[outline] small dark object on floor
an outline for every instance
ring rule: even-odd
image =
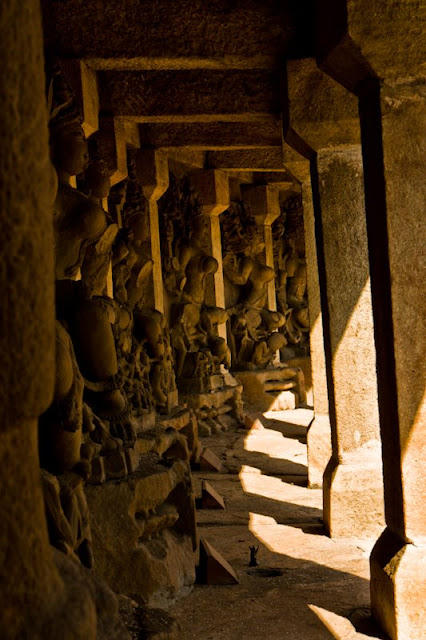
[[[257,567],[258,565],[257,558],[257,554],[259,550],[259,546],[255,547],[256,546],[251,546],[249,547],[250,551],[250,556],[249,567]]]

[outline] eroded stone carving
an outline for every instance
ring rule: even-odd
[[[276,276],[276,270],[266,265],[263,253],[264,246],[259,229],[254,218],[246,210],[243,202],[232,202],[230,208],[222,214],[222,242],[224,258],[225,292],[227,303],[227,311],[230,317],[229,326],[229,337],[232,356],[232,370],[238,372],[239,379],[245,383],[244,394],[246,398],[267,398],[267,392],[294,389],[297,395],[297,404],[306,402],[303,376],[298,368],[279,365],[279,371],[256,377],[257,371],[277,369],[276,359],[278,353],[288,342],[287,333],[292,330],[287,327],[288,317],[285,300],[276,312],[268,309],[268,285]],[[280,220],[275,227],[275,235],[280,239],[283,234],[283,226]],[[281,290],[288,273],[282,270],[278,275]],[[287,256],[280,255],[282,267],[286,264]],[[259,391],[249,393],[248,389],[255,387],[258,382]],[[300,290],[296,286],[291,295],[300,294]],[[252,372],[252,376],[240,375],[243,371]]]
[[[276,275],[277,306],[280,312],[284,315],[286,320],[282,331],[287,341],[282,351],[284,358],[309,355],[309,316],[307,296],[307,281],[303,221],[303,211],[299,194],[285,198],[281,205],[281,215],[273,224],[274,260]]]
[[[123,184],[111,194],[111,212],[103,210],[109,194],[109,181],[105,166],[97,152],[96,137],[90,141],[89,156],[71,91],[57,67],[53,74],[51,135],[53,161],[58,174],[59,185],[54,217],[57,289],[57,359],[55,400],[40,420],[40,450],[47,516],[52,544],[91,567],[93,560],[92,539],[86,495],[92,512],[106,497],[106,485],[116,497],[115,511],[96,513],[95,556],[101,559],[100,544],[108,529],[108,518],[115,522],[120,497],[124,490],[135,506],[137,537],[128,547],[131,554],[154,537],[159,540],[170,535],[164,553],[173,554],[185,547],[181,569],[193,577],[192,547],[195,539],[194,501],[192,492],[187,437],[178,432],[173,421],[155,426],[155,409],[167,413],[176,394],[171,342],[164,317],[149,305],[151,266],[149,225],[134,173],[130,172],[125,205],[121,208],[120,196],[124,195]],[[117,577],[122,571],[123,554],[119,554],[100,568],[106,578],[112,570],[111,585],[117,588]],[[141,561],[144,574],[155,560],[145,548]],[[145,594],[156,585],[144,586],[142,582],[134,587]],[[186,423],[179,413],[182,430],[193,418],[186,410]],[[71,185],[71,177],[78,174],[78,189]],[[191,440],[191,453],[195,453],[198,444]],[[122,482],[111,486],[106,480],[118,479]],[[126,512],[131,515],[132,509],[128,503]]]
[[[207,289],[213,290],[212,281],[218,267],[218,261],[210,254],[211,242],[210,218],[203,211],[197,199],[197,194],[190,188],[188,179],[178,179],[170,173],[170,187],[159,203],[160,223],[165,232],[162,238],[162,261],[164,278],[170,310],[171,344],[174,354],[177,387],[187,403],[195,410],[202,433],[209,433],[212,429],[225,428],[227,413],[230,420],[241,420],[240,401],[240,388],[227,389],[221,367],[230,368],[231,354],[225,339],[219,335],[218,327],[228,321],[229,315],[225,309],[206,303]]]

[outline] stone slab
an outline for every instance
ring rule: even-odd
[[[234,121],[248,121],[261,114],[276,114],[280,113],[279,92],[279,72],[267,70],[250,70],[212,71],[206,74],[205,70],[195,69],[193,70],[159,71],[101,71],[98,75],[101,108],[111,111],[117,116],[122,116],[138,122],[179,122],[191,116],[207,122],[217,119],[226,120],[228,115]]]
[[[281,145],[282,129],[280,118],[272,117],[256,122],[215,122],[199,123],[195,122],[151,123],[139,124],[141,144],[145,146],[170,149],[178,148],[197,150],[201,149],[218,150],[264,149]]]
[[[203,479],[202,484],[201,507],[204,509],[225,509],[225,503],[223,498],[214,488],[210,483]]]
[[[200,469],[204,471],[215,471],[221,473],[223,470],[223,465],[221,461],[215,453],[209,449],[205,449],[200,456]]]
[[[231,585],[239,583],[238,577],[231,566],[222,556],[205,538],[200,539],[200,563],[198,577],[199,583],[211,585]]]

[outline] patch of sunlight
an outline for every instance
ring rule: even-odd
[[[417,454],[417,458],[420,462],[421,456],[418,455],[419,450],[420,451],[426,447],[426,441],[423,428],[426,423],[426,388],[423,393],[417,409],[410,426],[408,434],[402,444],[403,448],[403,458],[413,456],[413,452],[414,450]]]
[[[315,605],[309,604],[308,606],[319,619],[336,640],[375,640],[373,637],[358,633],[353,625],[348,619],[322,608]]]
[[[313,563],[333,570],[350,574],[360,577],[359,571],[351,570],[351,562],[346,562],[342,569],[342,557],[337,551],[336,542],[325,536],[314,536],[307,534],[301,529],[287,525],[281,525],[272,517],[261,514],[249,512],[249,530],[258,540],[272,552],[294,559]],[[342,544],[342,551],[345,555],[347,550]]]
[[[274,459],[291,460],[296,457],[298,463],[306,465],[307,461],[306,446],[302,444],[297,440],[291,439],[287,439],[278,431],[265,428],[263,429],[252,429],[244,439],[244,449],[249,452],[253,452],[262,453]]]
[[[297,426],[303,426],[308,427],[312,421],[314,416],[314,412],[312,409],[298,408],[298,409],[278,411],[267,411],[263,414],[265,418],[269,420],[273,420],[285,422]]]
[[[248,433],[244,440],[244,450],[248,452],[259,453],[267,456],[272,459],[287,461],[292,461],[301,465],[307,466],[307,452],[306,445],[302,444],[297,438],[286,438],[284,434],[280,431],[267,428],[259,416],[253,423],[252,427]]]
[[[316,508],[322,510],[322,490],[307,490],[296,485],[285,484],[277,477],[265,475],[258,469],[254,467],[246,465],[242,465],[239,475],[239,477],[243,490],[247,493],[275,500],[281,502],[288,502],[300,506]]]

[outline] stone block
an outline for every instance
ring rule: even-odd
[[[213,471],[221,473],[223,472],[223,465],[221,461],[215,453],[209,449],[205,449],[202,453],[200,457],[200,469],[203,471]]]
[[[290,376],[290,371],[286,366],[282,365],[272,369],[268,369],[255,371],[237,371],[233,373],[243,385],[243,395],[242,393],[243,401],[261,411],[273,410],[277,411],[290,409],[294,409],[298,404],[298,396],[294,382],[296,378]]]
[[[113,451],[104,457],[105,465],[105,470],[106,476],[108,480],[113,479],[117,479],[124,478],[128,473],[127,469],[126,458],[124,451]]]
[[[189,466],[187,462],[177,460],[169,469],[159,462],[159,457],[153,454],[142,455],[139,468],[134,474],[117,482],[107,482],[102,485],[86,485],[86,496],[90,512],[94,554],[97,571],[116,592],[128,595],[134,595],[152,605],[167,597],[174,598],[182,589],[186,589],[195,581],[194,544],[194,499],[191,491]]]
[[[153,201],[157,201],[165,192],[169,185],[169,175],[168,160],[166,154],[156,149],[140,149],[136,155],[136,166],[137,176],[142,186],[145,197]]]
[[[104,457],[96,457],[91,462],[92,468],[92,472],[90,477],[88,481],[91,484],[101,484],[106,481],[105,461]]]
[[[371,606],[373,614],[390,638],[421,639],[425,637],[426,621],[426,551],[424,545],[410,544],[401,538],[390,529],[386,529],[381,535],[373,549],[370,559],[371,589]]]
[[[216,585],[228,585],[239,584],[238,578],[234,570],[231,566],[211,544],[203,538],[200,541],[200,562],[198,574],[198,580],[201,584]]]
[[[229,185],[229,181],[227,173],[219,170],[212,169],[194,172],[190,174],[190,183],[196,192],[203,209],[203,213],[210,216],[217,216],[228,208],[230,204]]]
[[[213,487],[210,483],[203,479],[202,484],[201,508],[206,509],[225,509],[225,503],[223,498]]]
[[[140,458],[139,453],[136,448],[129,448],[125,449],[125,456],[127,468],[129,474],[133,473],[137,470],[139,463]]]
[[[255,217],[257,223],[270,226],[280,215],[279,196],[279,191],[275,188],[268,185],[243,185],[242,190],[244,203],[251,215]]]
[[[183,429],[188,423],[190,419],[190,413],[188,409],[183,409],[171,414],[158,417],[158,423],[164,428],[173,428],[179,431]]]

